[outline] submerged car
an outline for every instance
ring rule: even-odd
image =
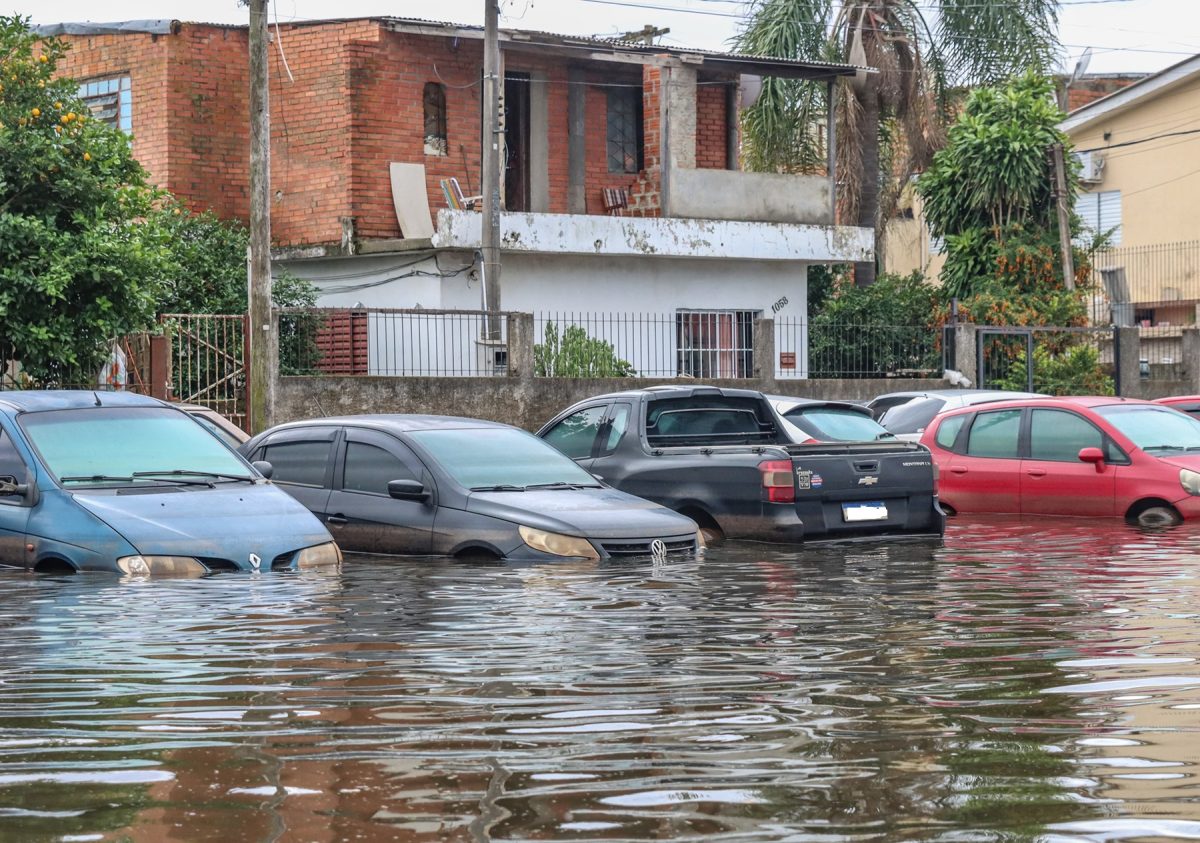
[[[1171,407],[1176,410],[1183,412],[1195,418],[1200,418],[1200,395],[1189,395],[1185,396],[1175,396],[1155,399],[1154,403]]]
[[[659,505],[610,488],[538,438],[508,425],[466,418],[396,414],[322,419],[283,424],[256,436],[242,447],[243,455],[272,463],[274,480],[327,524],[343,550],[402,555],[433,555],[530,561],[646,556],[660,559],[694,554],[699,547],[696,522]]]
[[[958,513],[1008,513],[1037,515],[1116,516],[1144,526],[1171,525],[1200,518],[1200,422],[1182,412],[1151,402],[1109,397],[1068,397],[1027,399],[979,405],[938,416],[922,438],[940,468],[939,493],[943,507]]]
[[[174,405],[187,413],[211,433],[219,438],[231,448],[236,449],[251,437],[230,419],[207,406],[187,403],[180,403]]]
[[[876,421],[869,409],[863,405],[840,401],[831,401],[775,395],[768,395],[767,399],[783,421],[783,428],[793,442],[800,444],[815,442],[867,442],[893,439],[894,435]]]
[[[103,571],[139,576],[163,574],[183,575],[225,571],[263,571],[337,564],[341,557],[328,532],[309,512],[267,481],[262,474],[183,411],[153,398],[124,393],[81,391],[8,391],[0,393],[0,565],[41,572]]]

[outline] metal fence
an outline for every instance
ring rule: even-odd
[[[1115,391],[1116,360],[1113,328],[1109,326],[1071,328],[1049,327],[980,327],[976,331],[979,387],[1056,394],[1111,394]]]
[[[280,374],[289,375],[462,376],[486,376],[505,375],[508,363],[507,313],[495,317],[481,311],[369,309],[287,309],[279,313]]]
[[[776,321],[777,378],[918,378],[939,377],[945,367],[941,332],[924,325],[917,326],[834,324],[782,318]]]
[[[124,337],[110,344],[110,360],[97,370],[86,369],[66,363],[57,363],[46,373],[34,379],[21,365],[22,354],[12,342],[0,339],[0,390],[27,389],[82,389],[108,391],[119,390],[147,394],[151,392],[149,381],[149,334],[139,333]]]

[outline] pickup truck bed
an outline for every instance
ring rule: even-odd
[[[915,443],[897,442],[790,444],[771,406],[759,392],[708,387],[659,387],[598,396],[566,409],[538,432],[609,485],[673,508],[726,537],[785,543],[817,539],[836,539],[883,535],[938,535],[944,531],[945,517],[937,503],[933,465],[928,451]]]

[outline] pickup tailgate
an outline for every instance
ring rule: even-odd
[[[937,504],[934,468],[928,449],[914,443],[892,441],[880,443],[827,443],[785,446],[791,458],[795,483],[795,508],[805,527],[805,538],[833,538],[877,534],[939,534],[944,532],[945,516]]]

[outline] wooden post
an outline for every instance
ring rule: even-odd
[[[482,97],[482,246],[483,278],[488,340],[499,340],[501,336],[500,316],[501,308],[500,216],[501,210],[501,133],[499,127],[499,93],[502,84],[498,26],[498,0],[485,0],[485,28]]]
[[[1071,198],[1067,196],[1064,152],[1062,144],[1056,144],[1051,147],[1052,163],[1055,181],[1054,192],[1057,210],[1062,267],[1065,289],[1074,290],[1073,248],[1071,243],[1070,220],[1070,207],[1068,203]]]
[[[270,126],[267,59],[268,49],[267,0],[249,0],[250,120],[250,218],[248,306],[248,378],[250,431],[258,433],[270,425],[274,410],[274,391],[278,353],[277,338],[271,328],[272,294],[270,248],[271,239],[270,216]]]

